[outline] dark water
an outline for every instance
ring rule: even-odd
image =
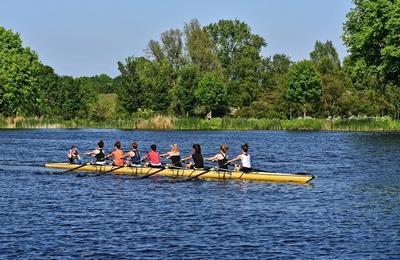
[[[246,132],[172,132],[97,130],[1,130],[0,138],[0,258],[191,258],[285,258],[330,258],[365,259],[400,258],[400,134],[376,133],[273,132],[266,131]],[[205,155],[212,155],[223,141],[229,144],[231,156],[238,154],[241,143],[248,142],[251,148],[254,167],[275,171],[294,172],[310,172],[318,176],[311,186],[286,184],[206,181],[178,182],[163,178],[136,180],[113,176],[77,178],[75,174],[48,175],[49,170],[41,167],[42,162],[64,160],[70,144],[77,144],[81,151],[94,147],[99,138],[103,138],[110,150],[115,139],[120,139],[126,148],[132,140],[138,140],[143,151],[154,141],[163,152],[173,143],[178,143],[185,152],[189,154],[191,143],[198,142],[202,144]]]

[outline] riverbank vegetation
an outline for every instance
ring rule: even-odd
[[[2,127],[33,127],[46,125],[50,127],[95,127],[141,129],[218,129],[355,130],[397,130],[400,117],[400,21],[398,17],[400,6],[396,1],[385,0],[379,1],[362,0],[353,2],[355,6],[347,15],[347,20],[344,25],[343,39],[350,53],[342,63],[332,42],[317,41],[307,60],[294,61],[284,54],[276,54],[270,57],[262,57],[261,50],[267,47],[267,40],[252,31],[249,25],[239,20],[222,20],[203,26],[195,18],[185,24],[182,29],[171,29],[163,32],[158,40],[149,40],[145,57],[128,57],[117,64],[120,75],[114,78],[104,75],[89,77],[75,77],[57,75],[52,68],[42,63],[34,51],[22,45],[20,35],[0,26],[0,114]],[[203,119],[210,111],[214,118],[209,121]],[[329,120],[325,118],[341,118],[338,120]]]
[[[330,119],[324,119],[302,118],[289,120],[283,119],[231,118],[233,117],[215,118],[209,120],[196,117],[182,117],[178,118],[169,116],[156,116],[148,118],[132,118],[110,119],[102,121],[96,121],[84,119],[73,119],[69,120],[37,118],[24,118],[20,117],[14,118],[0,118],[0,128],[113,128],[135,130],[287,130],[291,131],[295,130],[300,131],[395,131],[400,131],[400,121],[392,119],[388,117],[368,118]]]

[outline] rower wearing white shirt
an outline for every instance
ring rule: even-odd
[[[247,173],[252,171],[251,166],[250,158],[250,154],[248,153],[249,147],[247,143],[246,143],[242,145],[242,151],[240,155],[239,155],[235,158],[227,162],[227,164],[228,164],[235,161],[241,160],[241,164],[240,171]]]

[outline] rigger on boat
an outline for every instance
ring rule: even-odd
[[[186,157],[181,160],[177,160],[177,156],[180,156],[177,144],[172,145],[172,151],[161,155],[164,157],[171,159],[171,164],[160,164],[160,154],[156,150],[156,146],[152,145],[150,150],[143,160],[140,160],[140,154],[137,149],[137,143],[132,143],[132,150],[124,155],[121,149],[121,144],[118,140],[115,144],[115,152],[110,153],[114,159],[111,165],[104,164],[105,158],[102,156],[103,152],[104,141],[99,141],[97,149],[85,154],[94,156],[95,160],[92,162],[84,164],[75,164],[62,162],[56,163],[45,163],[44,166],[50,168],[63,169],[67,172],[77,171],[82,172],[98,172],[99,174],[112,173],[118,175],[122,174],[129,175],[137,175],[141,178],[146,178],[155,175],[177,178],[185,178],[185,180],[199,179],[222,180],[242,180],[255,181],[278,182],[308,183],[315,177],[311,174],[299,173],[282,173],[265,171],[251,168],[249,149],[248,143],[241,146],[242,150],[240,154],[232,160],[228,160],[228,151],[229,147],[225,144],[221,145],[219,153],[212,157],[204,159],[219,163],[217,167],[204,167],[203,158],[201,154],[201,148],[199,144],[194,144],[191,156]],[[234,170],[228,169],[228,165],[236,161],[241,161],[241,165],[236,165]],[[185,167],[181,166],[183,162],[188,162]],[[138,163],[146,161],[144,166]],[[124,159],[126,163],[121,163]],[[135,164],[131,164],[134,160]]]

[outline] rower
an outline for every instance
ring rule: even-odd
[[[236,161],[241,160],[241,164],[242,164],[239,169],[241,171],[245,173],[248,173],[252,171],[250,159],[250,154],[248,153],[249,147],[247,143],[246,143],[241,146],[242,151],[241,152],[237,157],[233,159],[228,161],[227,164],[229,164]]]
[[[130,159],[126,162],[131,166],[136,166],[136,167],[141,165],[140,154],[139,150],[138,149],[138,144],[135,142],[134,141],[131,145],[131,150],[123,155],[123,158],[128,158]]]
[[[67,156],[70,163],[71,164],[82,164],[82,160],[79,154],[79,152],[76,146],[74,145],[72,145],[69,151]]]
[[[113,157],[114,159],[112,165],[117,166],[124,166],[123,153],[122,149],[121,148],[121,143],[120,141],[116,141],[114,145],[114,151],[107,155],[106,157]]]
[[[92,151],[84,153],[86,154],[84,155],[88,155],[96,158],[94,164],[97,164],[102,165],[106,164],[106,160],[105,155],[103,150],[104,146],[104,143],[101,139],[97,144],[97,148]]]
[[[148,152],[146,156],[142,161],[147,161],[145,164],[146,167],[161,167],[162,165],[160,159],[160,155],[156,150],[157,148],[155,144],[152,144],[151,146],[151,150]]]
[[[185,161],[191,160],[194,161],[189,163],[185,166],[188,168],[193,169],[200,169],[204,168],[204,162],[203,157],[201,153],[201,148],[199,144],[193,144],[192,148],[192,155],[185,158],[182,160]]]
[[[182,167],[180,154],[180,150],[177,144],[173,144],[172,146],[171,144],[171,151],[168,152],[164,154],[163,154],[159,156],[165,157],[171,160],[171,165],[174,166],[178,167]]]
[[[222,144],[220,147],[219,153],[212,157],[206,158],[205,159],[205,160],[212,161],[217,161],[220,169],[228,169],[228,165],[227,164],[228,160],[228,156],[227,153],[229,148],[226,144]]]

